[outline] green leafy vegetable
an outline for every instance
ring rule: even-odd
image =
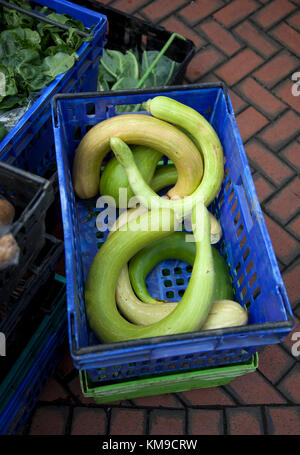
[[[159,51],[144,51],[141,60],[136,49],[132,50],[128,50],[124,53],[116,50],[104,49],[102,57],[100,61],[98,76],[98,91],[121,90],[126,90],[138,87],[139,82],[149,69],[152,64],[159,54]],[[170,81],[175,71],[179,64],[164,55],[162,55],[141,86],[143,88],[147,88],[167,85]],[[132,106],[118,106],[117,112],[126,112],[140,110],[140,105]]]
[[[46,7],[34,7],[38,12],[62,24],[69,26],[69,30],[64,30],[57,26],[40,21],[8,8],[0,6],[0,114],[17,106],[26,106],[29,96],[39,92],[59,75],[70,69],[74,64],[78,56],[76,52],[83,42],[91,38],[80,38],[75,29],[85,30],[83,23],[66,14],[59,14]],[[11,0],[10,3],[20,6],[28,10],[32,10],[31,5],[20,0]]]

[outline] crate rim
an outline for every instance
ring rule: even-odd
[[[186,85],[181,85],[163,86],[144,89],[143,88],[135,89],[130,89],[111,91],[112,90],[98,92],[94,91],[75,93],[59,93],[54,95],[51,102],[54,121],[54,127],[58,127],[57,106],[57,101],[64,99],[81,99],[98,98],[102,98],[110,96],[124,96],[128,95],[151,94],[163,91],[166,92],[203,89],[212,89],[217,88],[222,90],[224,94],[227,106],[230,113],[233,113],[230,101],[229,100],[227,87],[225,83],[220,81],[221,82],[212,82],[198,83]]]
[[[280,281],[274,290],[280,294],[288,320],[271,322],[259,323],[243,326],[230,327],[217,329],[153,337],[109,343],[101,343],[93,345],[76,348],[74,338],[72,335],[72,350],[71,354],[73,359],[85,365],[85,369],[89,369],[88,364],[95,360],[93,357],[102,354],[102,359],[106,356],[124,354],[124,350],[128,351],[132,348],[136,348],[134,352],[143,351],[147,352],[156,348],[166,347],[175,342],[183,342],[192,343],[203,338],[215,339],[218,346],[220,336],[233,335],[238,335],[245,336],[248,332],[255,333],[264,332],[264,335],[272,334],[274,329],[282,329],[280,332],[291,331],[295,324],[285,287],[280,273]],[[145,94],[154,94],[152,93],[208,89],[218,89],[223,91],[228,111],[231,116],[235,119],[235,114],[233,110],[228,92],[227,85],[221,81],[219,82],[213,82],[197,83],[186,85],[180,85],[157,87],[146,89],[135,89],[114,91],[92,92],[68,93],[60,93],[55,95],[52,100],[53,129],[59,128],[58,113],[58,101],[65,99],[81,99],[113,97],[121,96]],[[81,356],[89,353],[92,357],[89,360],[83,360]],[[67,295],[70,283],[67,282]]]

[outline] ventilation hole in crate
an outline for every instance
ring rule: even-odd
[[[248,311],[250,308],[251,304],[251,300],[249,299],[247,299],[246,302],[244,302],[242,306],[243,306],[244,310]]]
[[[162,275],[165,276],[169,276],[170,274],[170,270],[168,269],[163,269],[162,271]]]
[[[237,238],[239,238],[244,229],[244,227],[243,223],[241,223],[238,228],[237,231]]]
[[[164,282],[164,286],[167,287],[171,287],[172,285],[172,281],[170,280],[165,280]]]
[[[102,232],[97,232],[96,235],[97,238],[103,239],[104,237],[104,233]]]
[[[242,239],[240,243],[240,249],[244,249],[243,248],[247,241],[246,234]]]
[[[254,291],[252,294],[253,298],[253,300],[256,300],[259,295],[260,295],[261,291],[261,289],[259,285]]]
[[[250,251],[249,246],[245,251],[243,255],[244,262],[246,262],[246,261],[250,254]]]
[[[166,293],[166,297],[172,299],[170,298],[174,298],[174,292],[173,291],[169,291]]]
[[[257,275],[255,271],[254,274],[250,277],[249,282],[250,287],[254,287],[253,286],[257,280]]]
[[[179,267],[175,267],[174,269],[174,273],[177,274],[181,274],[182,273],[182,269]]]
[[[243,301],[244,298],[247,294],[247,285],[245,285],[242,290],[240,294]]]
[[[99,248],[100,250],[100,246],[101,247],[103,243],[102,242],[98,242],[96,245],[98,250]]]
[[[228,192],[231,186],[231,180],[229,177],[229,179],[226,185],[225,184],[225,188],[226,194]]]
[[[78,126],[74,128],[74,132],[73,136],[75,140],[80,140],[82,136],[81,129],[81,128],[82,127]]]
[[[191,273],[193,268],[191,265],[189,265],[186,267],[186,271],[189,273]]]
[[[95,115],[95,104],[93,103],[87,103],[86,106],[86,114],[89,115]]]
[[[244,279],[244,275],[242,273],[238,280],[239,287],[240,286],[243,284]]]
[[[240,220],[241,215],[239,209],[234,219],[234,224],[237,225],[239,220]]]
[[[248,275],[249,273],[252,269],[254,266],[253,260],[251,259],[249,263],[246,267],[246,271]]]
[[[185,291],[186,290],[182,289],[178,291],[178,295],[181,297],[183,297],[183,296],[185,292]]]
[[[176,280],[176,284],[179,285],[184,285],[184,279],[180,278],[179,278],[177,279]]]
[[[223,192],[218,202],[218,204],[219,210],[220,210],[224,202],[224,194]]]
[[[228,197],[228,199],[229,205],[231,203],[235,196],[234,190],[232,189]]]
[[[235,199],[233,204],[231,208],[231,214],[233,215],[238,206],[237,199]]]
[[[94,125],[86,125],[85,127],[85,131],[86,133],[93,128]]]

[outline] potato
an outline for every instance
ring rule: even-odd
[[[15,216],[15,209],[13,205],[7,200],[2,198],[0,198],[0,224],[6,225],[10,225],[12,223]]]
[[[7,234],[0,237],[0,270],[10,265],[13,265],[17,263],[19,256],[19,248],[17,243],[13,235],[11,234]]]

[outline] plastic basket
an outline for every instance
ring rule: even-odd
[[[12,203],[15,208],[16,212],[15,218],[10,231],[15,238],[20,250],[19,260],[16,265],[12,265],[0,271],[0,315],[7,307],[10,297],[16,288],[20,280],[33,262],[43,247],[45,242],[45,218],[47,210],[54,200],[53,189],[51,184],[48,180],[4,163],[0,162],[0,195],[5,197]]]
[[[91,381],[86,371],[82,370],[79,373],[82,393],[84,397],[92,397],[97,404],[112,402],[121,400],[125,400],[171,393],[176,393],[196,389],[216,387],[228,384],[236,378],[249,373],[256,371],[258,364],[258,355],[254,354],[248,361],[226,366],[195,370],[191,371],[177,372],[161,375],[152,375],[140,378],[124,380],[119,382],[113,381],[107,384],[96,384]]]
[[[171,371],[222,365],[246,361],[262,346],[281,342],[293,328],[293,315],[260,206],[228,93],[224,84],[205,84],[123,92],[68,95],[59,95],[53,99],[53,115],[65,242],[69,336],[71,354],[76,368],[87,370],[91,379],[97,382]],[[89,127],[115,114],[115,105],[142,103],[157,95],[166,95],[194,108],[206,117],[214,127],[222,143],[226,159],[224,180],[219,195],[212,203],[210,209],[220,221],[223,231],[223,237],[219,247],[230,269],[236,300],[249,309],[249,322],[247,326],[204,331],[110,344],[100,344],[90,331],[86,318],[84,302],[84,286],[87,273],[97,250],[97,245],[104,241],[107,233],[99,239],[94,217],[88,217],[87,202],[75,199],[71,177],[71,168],[75,150],[81,138]],[[160,276],[151,292],[157,292],[157,288],[165,288],[164,277]],[[94,105],[94,115],[87,115],[90,107]],[[171,274],[177,275],[175,268]]]
[[[160,26],[157,26],[133,16],[120,11],[107,5],[104,5],[95,0],[75,0],[74,3],[81,5],[86,6],[90,9],[105,15],[108,21],[107,43],[105,47],[123,52],[127,50],[136,48],[141,55],[143,50],[156,50],[160,51],[173,33]],[[183,40],[176,38],[171,44],[165,55],[180,64],[171,78],[170,85],[175,84],[182,84],[188,63],[190,62],[195,52],[195,45],[191,40],[187,39]]]
[[[63,242],[50,235],[45,235],[45,245],[33,264],[28,269],[26,275],[15,289],[9,299],[6,314],[2,314],[0,322],[0,331],[5,337],[5,356],[0,356],[0,380],[4,377],[41,322],[47,312],[51,312],[52,302],[54,298],[49,289],[49,280],[53,281],[56,266],[63,254],[64,250],[64,246]]]
[[[0,434],[19,434],[35,406],[44,387],[48,379],[53,373],[60,359],[65,347],[64,343],[67,335],[67,320],[65,296],[65,279],[57,274],[49,285],[49,289],[54,288],[57,295],[52,302],[52,307],[44,317],[40,325],[11,369],[5,378],[0,384]]]
[[[98,13],[64,0],[34,0],[33,4],[44,5],[59,13],[68,14],[77,20],[81,20],[87,30],[91,30],[90,32],[93,37],[91,41],[83,43],[77,52],[79,58],[71,69],[64,73],[57,76],[55,80],[43,89],[39,97],[13,128],[0,143],[0,160],[43,177],[49,168],[55,161],[55,153],[53,133],[51,118],[51,107],[50,102],[53,95],[60,92],[75,92],[97,90],[98,63],[102,55],[107,24],[106,17]]]

